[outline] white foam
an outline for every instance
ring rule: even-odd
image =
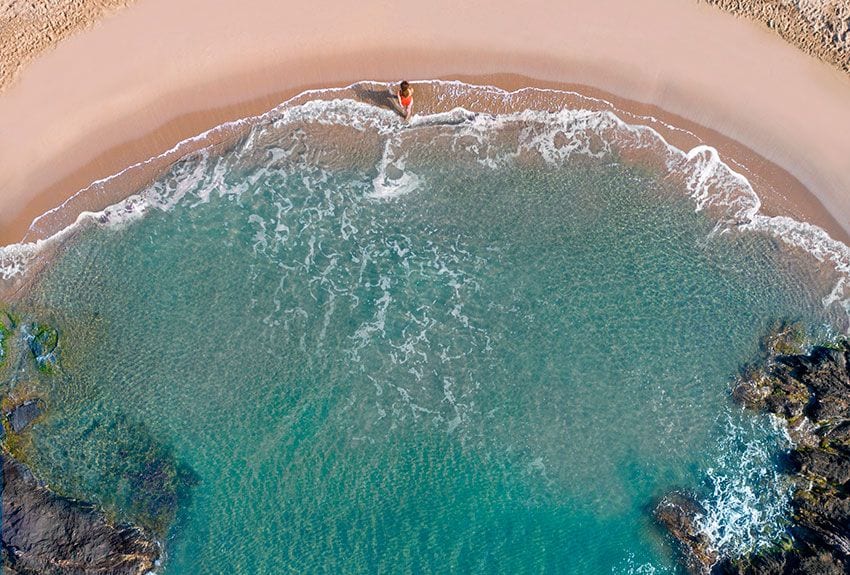
[[[626,557],[621,566],[612,567],[611,573],[617,575],[660,575],[670,573],[669,569],[662,567],[658,567],[650,563],[646,563],[638,564],[635,557],[634,553],[629,553]]]
[[[392,138],[386,141],[380,162],[378,166],[378,173],[373,180],[373,192],[371,196],[375,198],[390,198],[409,193],[419,188],[422,181],[418,175],[410,171],[405,170],[406,155]]]
[[[707,470],[708,481],[712,494],[700,502],[706,510],[706,514],[696,519],[701,531],[706,534],[720,557],[735,557],[748,554],[776,543],[785,531],[787,513],[792,490],[791,484],[775,465],[771,446],[776,445],[776,438],[786,438],[787,434],[777,419],[771,418],[774,435],[761,441],[750,439],[747,444],[741,445],[741,438],[752,435],[729,420],[727,424],[727,435],[718,446],[720,456],[716,466]],[[761,424],[754,418],[747,425],[756,426]]]
[[[252,127],[242,146],[247,150],[265,131],[301,122],[350,127],[362,131],[372,130],[386,141],[372,186],[372,198],[394,198],[423,188],[423,178],[409,169],[405,140],[423,130],[435,130],[444,137],[448,132],[451,145],[476,156],[482,164],[496,169],[512,163],[523,153],[535,153],[551,164],[562,164],[577,154],[600,157],[623,149],[647,149],[658,154],[671,174],[682,175],[696,210],[711,209],[721,228],[768,233],[802,249],[843,275],[823,304],[838,305],[850,312],[850,249],[817,226],[785,217],[769,217],[759,213],[761,203],[747,178],[722,160],[716,149],[703,144],[686,151],[671,146],[653,126],[661,124],[665,129],[692,133],[664,123],[651,116],[628,115],[638,123],[628,123],[614,112],[583,109],[566,109],[553,112],[529,109],[500,115],[482,114],[461,108],[435,114],[418,114],[406,123],[394,111],[346,98],[309,100],[311,96],[326,98],[328,94],[343,94],[364,82],[359,82],[348,87],[306,91],[263,114],[226,123],[180,143],[164,153],[95,182],[32,222],[32,230],[44,217],[68,205],[77,195],[108,184],[128,171],[190,151],[214,135],[245,126]],[[28,265],[44,247],[84,221],[116,225],[139,218],[151,208],[169,209],[191,194],[198,203],[208,201],[212,191],[225,189],[222,182],[227,170],[220,157],[210,171],[208,153],[203,150],[173,167],[171,175],[140,193],[99,212],[83,212],[72,225],[46,240],[0,247],[0,278],[9,279],[25,272]],[[472,86],[456,81],[430,80],[444,99],[475,92],[479,96],[507,102],[528,95],[569,95],[598,106],[616,109],[610,101],[549,89],[525,88],[510,92],[491,86]],[[493,146],[494,134],[512,134],[516,132],[515,147]],[[241,186],[227,187],[227,193],[239,195],[250,185],[245,181]],[[273,161],[288,152],[278,146],[268,151]]]

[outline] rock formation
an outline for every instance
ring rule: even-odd
[[[724,558],[718,561],[705,538],[697,529],[696,518],[701,512],[696,501],[678,493],[666,497],[656,509],[656,517],[679,543],[682,550],[683,563],[690,573],[756,575],[776,574],[827,575],[850,573],[850,341],[831,347],[815,347],[808,353],[786,353],[786,342],[775,337],[769,344],[769,357],[765,367],[751,370],[738,381],[732,396],[749,409],[768,411],[784,419],[796,446],[789,455],[787,472],[794,483],[788,542],[750,557]]]
[[[8,420],[11,428],[15,433],[20,433],[39,416],[44,412],[45,408],[44,402],[40,398],[26,401],[12,409],[7,415]]]
[[[2,499],[2,554],[6,575],[87,575],[91,574],[140,575],[151,570],[160,554],[158,545],[132,526],[112,526],[100,512],[87,505],[56,495],[38,482],[27,468],[4,452],[0,452],[3,476]]]
[[[711,543],[706,535],[700,531],[696,521],[699,516],[704,515],[706,511],[694,498],[687,494],[679,492],[672,492],[663,498],[655,510],[655,517],[670,533],[679,542],[682,555],[682,562],[690,574],[708,575],[711,566],[715,564],[718,558],[717,554],[711,547]]]

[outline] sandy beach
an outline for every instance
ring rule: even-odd
[[[336,0],[304,5],[255,0],[246,3],[144,0],[68,39],[30,64],[12,87],[0,95],[0,244],[41,238],[72,222],[81,209],[100,209],[135,188],[172,157],[128,174],[123,184],[56,213],[27,235],[32,220],[92,183],[168,150],[179,142],[222,123],[263,112],[306,89],[342,86],[361,79],[384,80],[442,78],[494,85],[510,90],[531,86],[574,90],[608,100],[638,122],[647,115],[692,133],[659,130],[682,149],[702,142],[717,147],[725,159],[753,179],[768,214],[787,214],[819,225],[845,243],[850,235],[850,173],[847,159],[850,148],[850,77],[801,52],[756,23],[734,17],[711,6],[672,0],[650,0],[626,4],[609,0],[593,3],[565,2],[553,7],[543,2],[494,8],[488,3],[471,2],[462,5],[442,1],[377,8],[352,7]],[[419,94],[416,111],[429,112],[447,107]]]
[[[677,560],[690,573],[834,573],[848,572],[850,445],[850,342],[850,0],[534,0],[522,3],[436,0],[416,3],[253,0],[0,0],[0,383],[3,387],[0,458],[3,557],[16,572],[167,573],[410,572],[672,573]],[[415,86],[414,118],[402,118],[392,98],[402,78]]]

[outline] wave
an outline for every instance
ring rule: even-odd
[[[381,140],[381,156],[374,167],[371,198],[386,200],[421,189],[424,179],[408,167],[409,153],[423,142],[443,142],[453,153],[467,156],[495,170],[533,157],[556,166],[579,156],[645,159],[659,168],[665,177],[678,181],[694,203],[695,210],[708,212],[717,222],[717,233],[733,230],[766,233],[808,253],[837,272],[840,277],[823,301],[824,306],[840,305],[850,317],[850,247],[834,239],[820,227],[783,216],[768,216],[761,213],[761,202],[749,180],[723,160],[715,148],[703,144],[686,151],[671,145],[655,127],[661,121],[651,116],[636,116],[637,123],[625,122],[617,112],[587,108],[533,109],[487,113],[459,107],[440,113],[415,115],[408,124],[394,112],[350,97],[351,92],[377,83],[359,82],[348,87],[306,91],[263,114],[226,123],[180,143],[164,153],[94,183],[34,221],[31,230],[44,217],[66,207],[75,197],[110,185],[126,172],[160,161],[174,159],[167,183],[160,181],[118,203],[96,212],[82,212],[74,223],[46,239],[0,247],[0,278],[9,279],[24,274],[45,247],[62,240],[74,229],[85,224],[120,225],[143,216],[150,209],[168,210],[192,192],[202,201],[215,187],[215,178],[225,175],[214,170],[211,180],[206,169],[215,157],[212,140],[238,140],[239,149],[248,152],[269,138],[268,132],[302,123],[345,128],[372,134]],[[540,102],[551,96],[574,96],[593,105],[612,103],[571,92],[532,88],[510,92],[491,86],[474,86],[455,81],[429,81],[447,101],[468,99],[485,104],[495,102],[505,109],[531,99]],[[284,148],[268,146],[270,158],[290,153]],[[681,129],[662,123],[667,131]]]
[[[748,555],[776,544],[785,533],[793,485],[775,463],[775,445],[790,447],[790,442],[782,420],[768,416],[769,424],[765,424],[760,418],[752,417],[738,425],[728,417],[726,424],[726,433],[717,446],[716,464],[707,469],[706,487],[709,494],[700,502],[707,512],[696,519],[700,530],[707,535],[714,549],[720,557],[738,557]],[[768,430],[770,438],[751,439],[764,430]]]

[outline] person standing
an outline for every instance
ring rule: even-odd
[[[400,110],[405,119],[408,121],[412,113],[413,101],[413,89],[406,80],[400,83],[397,94],[397,98]]]

